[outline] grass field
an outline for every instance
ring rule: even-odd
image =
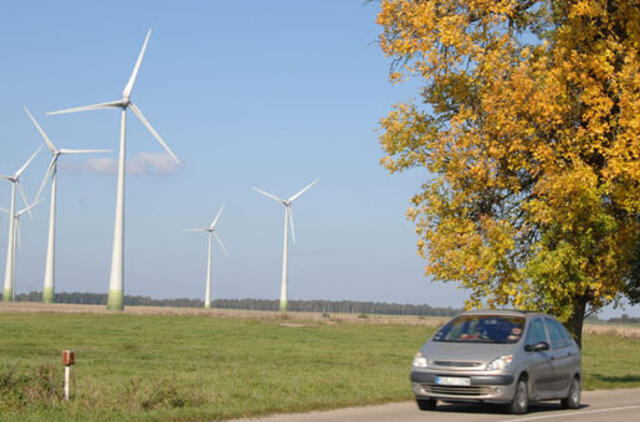
[[[408,376],[412,356],[435,328],[423,325],[376,323],[374,319],[361,318],[350,321],[323,317],[301,319],[297,316],[252,317],[247,313],[240,317],[218,316],[214,313],[201,313],[194,315],[30,313],[2,312],[0,316],[0,420],[141,420],[166,421],[215,420],[272,413],[302,411],[412,399]],[[640,339],[604,334],[586,334],[584,349],[585,389],[640,386]],[[74,383],[71,402],[61,402],[63,368],[60,362],[61,349],[75,350],[77,363],[73,368]]]

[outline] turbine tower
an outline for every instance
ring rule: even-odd
[[[11,251],[12,259],[12,265],[14,273],[14,280],[15,278],[16,247],[16,244],[19,249],[23,248],[21,245],[20,222],[20,217],[26,212],[30,213],[31,208],[39,204],[43,200],[37,200],[30,205],[15,213],[11,219],[10,211],[0,206],[0,211],[1,211],[8,215],[10,219],[14,221],[13,228],[14,234],[13,232],[14,238],[18,241],[13,243],[13,250]],[[15,282],[11,292],[11,301],[15,301]]]
[[[281,294],[280,297],[280,311],[286,312],[287,308],[287,260],[288,250],[287,246],[288,240],[287,225],[289,222],[291,229],[292,239],[295,244],[295,232],[294,228],[292,208],[291,209],[292,202],[318,182],[318,178],[297,193],[285,200],[255,187],[252,187],[254,190],[284,205],[285,206],[284,229],[283,261],[282,268]]]
[[[224,207],[223,203],[220,209],[209,227],[193,229],[183,229],[183,231],[192,232],[209,232],[208,241],[207,263],[206,280],[206,284],[204,302],[204,308],[210,308],[211,298],[211,290],[212,246],[212,239],[215,237],[219,245],[227,257],[228,253],[221,239],[215,230],[216,225]]]
[[[121,125],[118,162],[116,207],[109,291],[107,309],[117,311],[123,310],[124,284],[124,205],[125,173],[126,137],[126,111],[130,108],[136,116],[174,160],[179,164],[179,160],[144,116],[141,111],[131,100],[131,94],[151,33],[150,29],[147,34],[132,73],[122,93],[122,98],[118,100],[46,113],[49,114],[59,114],[94,110],[108,108],[121,109]]]
[[[14,218],[9,218],[9,230],[7,248],[7,255],[5,271],[5,276],[3,296],[3,301],[8,302],[12,300],[13,296],[14,276],[15,272],[14,267],[15,239]],[[15,192],[17,187],[20,194],[27,208],[29,204],[20,181],[20,177],[25,170],[42,148],[42,144],[13,176],[4,175],[0,175],[0,178],[8,181],[12,183],[10,210],[10,216],[15,215]],[[33,218],[30,208],[28,208],[29,215]]]
[[[84,154],[110,152],[112,150],[91,150],[57,149],[25,105],[25,111],[39,132],[52,155],[52,159],[43,179],[34,201],[37,201],[49,177],[51,177],[51,192],[50,205],[49,226],[44,279],[43,298],[43,303],[53,303],[54,296],[55,276],[55,233],[56,211],[57,162],[60,155],[67,154]]]

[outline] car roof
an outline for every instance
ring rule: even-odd
[[[527,318],[531,318],[535,316],[549,316],[542,312],[530,310],[503,309],[482,309],[480,310],[473,310],[464,312],[459,315],[494,315],[515,316],[519,316]]]

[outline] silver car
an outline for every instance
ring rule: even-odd
[[[550,315],[537,312],[499,310],[466,312],[454,318],[441,328],[422,347],[414,358],[411,375],[413,391],[420,410],[435,409],[438,400],[449,402],[469,401],[506,404],[511,413],[526,413],[529,401],[560,399],[564,408],[576,408],[580,406],[581,383],[582,378],[580,349],[562,324]]]

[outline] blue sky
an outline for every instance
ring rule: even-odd
[[[120,113],[111,110],[46,117],[45,111],[119,99],[148,28],[154,28],[132,97],[183,163],[179,168],[163,165],[162,149],[130,112],[128,123],[127,156],[136,166],[127,179],[126,201],[125,292],[156,297],[203,297],[207,236],[179,229],[208,225],[222,203],[227,203],[218,228],[230,254],[229,258],[214,248],[213,298],[279,298],[284,207],[250,190],[253,185],[280,196],[289,196],[317,177],[321,181],[294,203],[297,242],[289,251],[289,299],[344,299],[416,303],[461,307],[465,294],[451,285],[432,283],[424,277],[424,263],[416,256],[414,227],[403,217],[410,197],[427,175],[421,169],[392,177],[377,163],[382,155],[375,130],[379,119],[397,102],[417,95],[417,84],[391,85],[387,79],[389,63],[377,47],[376,3],[340,0],[316,1],[234,2],[207,1],[3,2],[0,6],[0,97],[0,145],[0,173],[13,173],[42,141],[21,107],[27,105],[59,148],[117,148]],[[58,202],[56,291],[107,292],[111,251],[116,177],[99,164],[114,158],[116,153],[95,158],[62,157],[58,183]],[[36,208],[34,223],[23,217],[22,227],[24,248],[19,254],[16,281],[17,292],[42,289],[48,202]],[[50,158],[44,150],[23,176],[28,196],[34,196]],[[7,218],[0,217],[0,269],[4,275]],[[0,205],[8,206],[10,185],[0,183]],[[149,167],[147,157],[161,160],[159,166]]]

